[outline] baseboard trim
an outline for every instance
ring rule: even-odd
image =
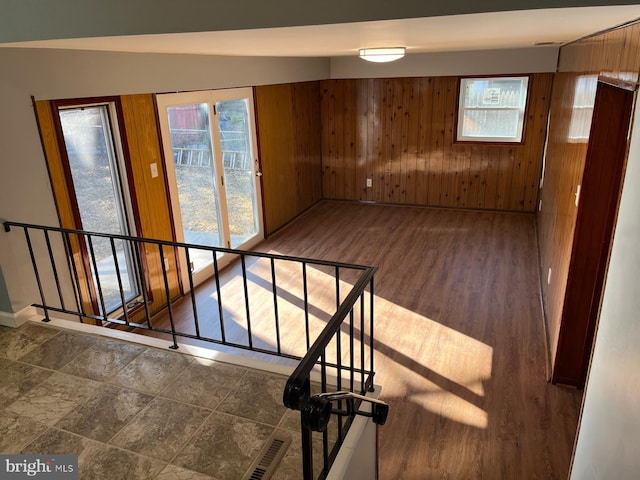
[[[23,324],[37,316],[37,312],[36,307],[28,306],[16,312],[12,312],[12,313],[0,311],[0,325],[8,327],[15,328],[19,327]]]

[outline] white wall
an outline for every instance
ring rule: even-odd
[[[57,226],[58,220],[30,97],[39,99],[74,98],[82,97],[218,88],[303,81],[322,79],[329,77],[329,59],[223,57],[50,50],[20,49],[0,49],[0,172],[0,219],[29,223]],[[0,265],[6,285],[0,283],[3,310],[7,310],[6,293],[10,299],[10,311],[16,312],[39,299],[23,234],[17,230],[7,234],[0,230]],[[50,283],[48,294],[50,298],[56,293]]]
[[[640,474],[640,456],[637,449],[640,444],[640,228],[640,190],[637,185],[640,180],[640,116],[636,114],[633,129],[628,163],[602,307],[585,395],[571,475],[571,480],[637,479]]]
[[[507,74],[552,72],[556,71],[559,48],[555,47],[538,47],[532,48],[501,50],[468,51],[415,54],[408,55],[397,61],[385,64],[367,62],[355,56],[335,57],[331,59],[331,78],[339,79],[346,78],[371,78],[476,75]]]

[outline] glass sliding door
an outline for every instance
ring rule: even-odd
[[[60,108],[58,112],[68,161],[68,166],[75,196],[75,201],[81,229],[94,232],[111,234],[130,235],[131,231],[128,219],[124,177],[116,142],[110,104]],[[91,262],[91,274],[95,292],[101,291],[105,303],[97,302],[100,314],[105,315],[113,312],[123,307],[117,276],[121,278],[125,302],[129,302],[140,294],[140,289],[134,266],[134,257],[129,244],[120,240],[114,240],[115,256],[109,239],[96,237],[91,246],[85,245],[87,252],[93,251],[95,262]]]
[[[238,248],[259,233],[258,204],[252,148],[251,121],[247,99],[220,101],[215,104],[218,117],[218,128],[225,186],[226,186],[231,248]]]
[[[163,145],[177,240],[192,244],[230,248],[249,248],[263,238],[258,170],[257,165],[252,93],[251,89],[235,89],[229,90],[157,95]],[[186,265],[186,258],[182,258],[183,286],[187,287],[186,271],[191,270],[196,284],[212,275],[213,256],[209,252],[193,248],[189,252],[190,265]],[[222,265],[229,259],[219,254],[218,261]]]
[[[181,240],[187,243],[218,247],[225,246],[221,218],[219,196],[211,135],[209,107],[207,103],[196,103],[166,108],[171,146],[171,156],[175,177],[175,189],[178,198],[179,214],[183,236]],[[190,252],[191,269],[199,271],[213,261],[207,251],[195,250]]]

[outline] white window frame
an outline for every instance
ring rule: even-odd
[[[456,142],[462,142],[503,143],[522,143],[524,135],[524,122],[529,92],[528,86],[529,82],[529,76],[525,75],[521,76],[472,77],[465,77],[460,79],[459,88],[459,94]],[[475,106],[469,107],[465,106],[466,95],[467,91],[467,85],[478,80],[488,81],[501,80],[518,80],[522,81],[525,92],[524,98],[521,99],[520,105],[508,106]],[[515,136],[483,136],[465,135],[463,131],[465,114],[466,111],[493,111],[491,110],[510,111],[517,111],[518,113]]]

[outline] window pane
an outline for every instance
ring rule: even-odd
[[[457,135],[458,141],[496,141],[517,142],[521,141],[527,93],[528,77],[497,77],[495,78],[470,78],[461,80],[461,85]]]
[[[526,97],[527,77],[523,78],[495,78],[473,79],[463,79],[462,84],[465,99],[464,108],[476,107],[483,108],[496,108],[513,107],[524,108]]]
[[[220,215],[215,177],[216,173],[213,159],[209,112],[209,107],[207,103],[171,107],[167,109],[172,149],[174,160],[181,217],[185,243],[218,247],[224,246],[220,222]],[[211,252],[192,248],[189,253],[193,271],[200,270],[213,262]]]
[[[235,248],[258,233],[257,214],[257,202],[255,188],[253,160],[251,152],[251,141],[247,100],[237,100],[223,101],[216,104],[219,117],[219,130],[227,198],[227,205],[229,216],[229,225],[231,240],[231,247]]]
[[[514,110],[500,110],[495,109],[491,110],[466,110],[464,114],[462,134],[466,137],[516,137],[518,134],[518,112]]]

